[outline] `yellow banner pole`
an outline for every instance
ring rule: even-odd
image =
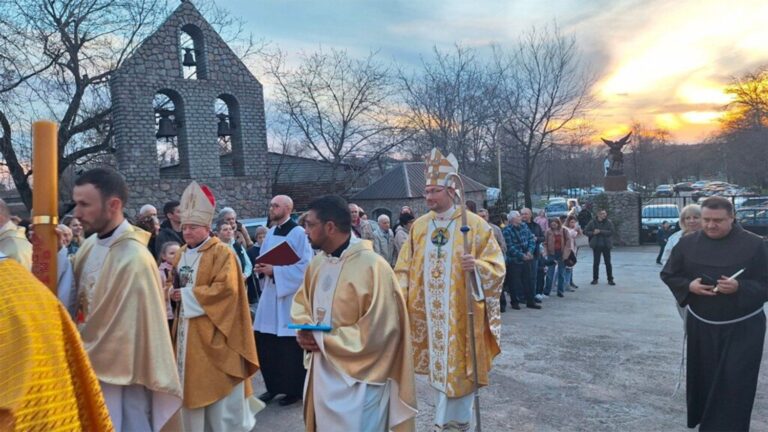
[[[56,295],[57,289],[57,265],[58,237],[56,233],[56,228],[58,224],[58,167],[57,124],[50,121],[37,121],[32,124],[33,146],[33,197],[32,220],[34,232],[33,241],[33,260],[32,273]]]

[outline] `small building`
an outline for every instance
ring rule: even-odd
[[[180,4],[170,15],[115,72],[110,80],[113,124],[117,169],[125,178],[131,194],[128,212],[132,214],[144,202],[160,206],[166,201],[179,199],[185,187],[193,180],[208,185],[216,197],[218,206],[231,206],[243,215],[265,215],[271,194],[267,156],[267,147],[263,92],[261,84],[189,0]]]
[[[423,162],[402,162],[386,173],[379,179],[364,189],[349,197],[349,201],[357,204],[363,208],[369,216],[369,220],[374,220],[381,214],[387,214],[390,218],[398,216],[402,206],[408,205],[418,215],[422,215],[428,212],[424,195],[426,180],[425,171],[427,165]],[[466,198],[476,202],[479,208],[485,200],[487,186],[480,183],[460,173],[464,183]]]
[[[278,153],[270,152],[268,159],[272,182],[271,186],[273,195],[286,195],[292,198],[295,211],[302,211],[306,210],[311,201],[332,191],[340,193],[347,189],[347,184],[355,175],[353,167],[347,164],[340,164],[334,176],[334,170],[332,165],[326,161]]]

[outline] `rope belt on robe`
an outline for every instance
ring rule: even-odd
[[[685,308],[689,314],[704,323],[712,325],[729,325],[744,321],[757,315],[763,311],[763,306],[753,312],[735,319],[724,321],[715,321],[704,319],[696,314],[688,304]],[[681,386],[685,360],[685,348],[687,340],[687,332],[686,330],[682,346],[681,360],[680,362],[678,378],[675,390],[672,396],[674,398]]]

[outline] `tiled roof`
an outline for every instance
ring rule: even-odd
[[[277,176],[277,183],[282,184],[296,183],[331,182],[333,172],[331,164],[325,161],[270,152],[268,160],[270,171],[272,176]],[[345,175],[345,170],[349,167],[345,164],[341,164],[336,175],[336,182],[343,182]]]
[[[382,177],[368,187],[353,195],[350,199],[357,200],[394,199],[419,198],[422,197],[426,181],[425,172],[425,162],[403,162],[383,175]],[[466,192],[485,191],[488,187],[462,174],[461,175],[462,179],[466,188]]]

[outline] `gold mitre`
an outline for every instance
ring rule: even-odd
[[[180,203],[181,215],[181,224],[191,224],[205,226],[210,226],[215,214],[215,197],[207,186],[200,185],[193,180],[184,191],[182,195]]]
[[[449,173],[458,173],[458,161],[452,153],[445,157],[442,154],[437,148],[433,148],[426,160],[426,186],[446,186],[445,181]],[[449,186],[454,187],[453,182]]]

